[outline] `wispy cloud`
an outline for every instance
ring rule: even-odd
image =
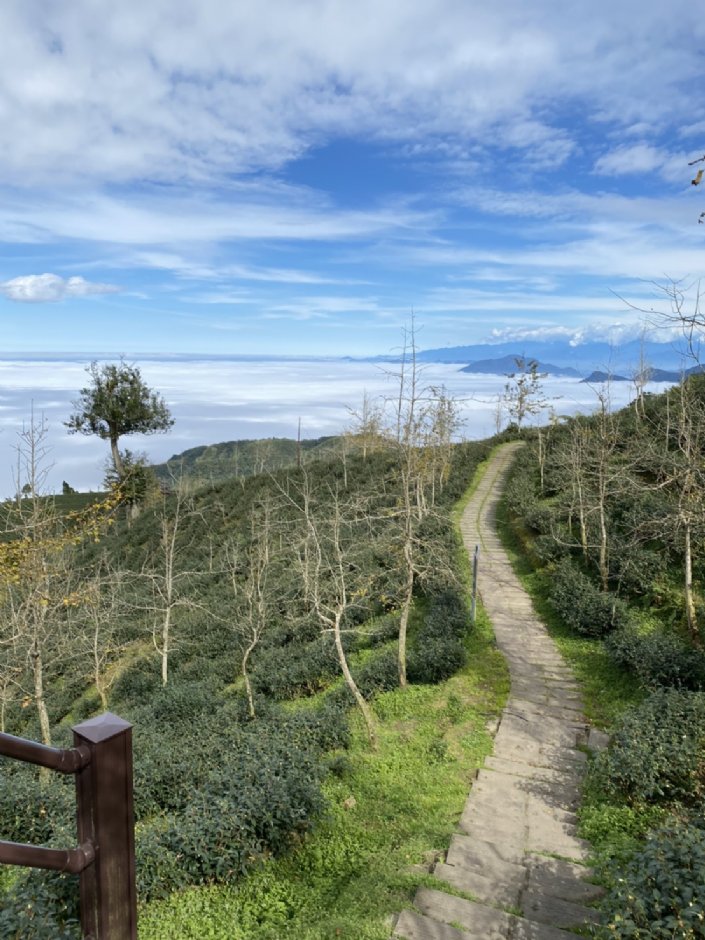
[[[44,274],[19,276],[0,283],[0,293],[10,300],[22,303],[38,303],[57,302],[70,298],[85,297],[95,295],[117,293],[121,288],[109,284],[90,282],[79,276],[70,277],[66,279],[54,274],[46,273]]]
[[[148,192],[125,193],[119,197],[97,192],[55,195],[46,191],[33,198],[18,192],[6,196],[0,207],[0,240],[22,242],[22,230],[30,243],[51,242],[60,239],[84,240],[96,244],[160,247],[211,244],[228,241],[284,240],[298,242],[320,242],[371,237],[389,233],[423,229],[437,219],[438,213],[403,208],[398,205],[357,210],[336,208],[321,201],[321,197],[292,189],[283,196],[258,200],[247,192],[173,189],[164,192],[156,188]],[[161,267],[169,259],[169,253],[160,252],[156,260]]]

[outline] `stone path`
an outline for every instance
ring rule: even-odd
[[[575,816],[586,755],[575,747],[586,731],[579,692],[570,671],[533,611],[531,601],[514,574],[496,533],[495,512],[506,474],[520,444],[508,444],[497,450],[463,515],[460,527],[470,555],[480,545],[478,588],[511,673],[511,692],[495,738],[494,752],[476,778],[445,860],[436,864],[433,873],[439,889],[420,888],[413,901],[415,909],[401,912],[393,936],[407,940],[550,940],[575,937],[574,930],[597,921],[597,911],[585,905],[599,897],[600,889],[587,881],[591,871],[584,866],[588,846],[575,836]],[[475,899],[469,900],[446,892],[447,886]]]

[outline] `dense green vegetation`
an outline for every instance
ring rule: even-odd
[[[152,469],[159,480],[169,483],[176,477],[184,477],[196,483],[215,483],[220,481],[275,471],[327,457],[345,447],[345,439],[338,437],[323,437],[316,439],[304,439],[298,442],[292,439],[278,438],[233,441],[195,447],[173,456],[163,464],[154,465]]]
[[[533,432],[528,446],[519,455],[506,490],[502,531],[528,591],[584,685],[589,717],[612,732],[610,747],[592,761],[581,816],[583,833],[594,845],[598,870],[609,891],[603,903],[608,919],[603,936],[625,938],[705,937],[705,885],[703,811],[705,807],[705,656],[702,649],[704,559],[701,546],[705,522],[705,383],[696,375],[662,396],[643,396],[629,408],[613,414],[605,390],[592,417],[580,417]]]
[[[276,911],[283,882],[268,889],[276,872],[328,869],[327,853],[347,845],[360,872],[371,871],[368,854],[385,856],[390,895],[383,889],[368,917],[379,926],[410,884],[391,862],[388,826],[361,818],[346,834],[334,829],[341,789],[374,790],[374,811],[383,817],[412,796],[383,794],[400,762],[409,768],[398,780],[414,792],[424,779],[434,801],[440,788],[432,769],[420,771],[426,754],[434,766],[449,765],[447,797],[403,851],[414,861],[451,827],[470,773],[488,746],[483,715],[496,709],[496,694],[477,683],[484,671],[497,684],[497,654],[475,637],[478,672],[458,686],[425,688],[451,679],[467,662],[469,623],[459,543],[451,512],[489,449],[484,443],[409,452],[385,445],[263,475],[155,493],[136,516],[96,503],[89,523],[62,515],[50,501],[33,498],[6,510],[7,535],[33,530],[3,561],[2,724],[7,731],[57,744],[67,744],[70,725],[107,707],[134,722],[138,874],[140,901],[153,903],[198,885],[211,886],[175,905],[178,918],[195,898],[241,896],[236,923],[262,918],[262,938],[269,935],[264,911]],[[54,845],[72,844],[73,781],[40,777],[26,766],[4,761],[0,813],[3,838]],[[75,937],[76,893],[72,880],[39,872],[5,874],[0,937]],[[406,677],[400,675],[399,634],[409,583],[413,590],[407,621]],[[302,900],[287,906],[285,918],[303,917]],[[325,903],[320,900],[318,935],[325,936]],[[406,823],[401,820],[394,851],[402,851]],[[157,938],[162,914],[144,922]],[[248,913],[248,891],[256,895],[259,914]],[[348,856],[329,861],[349,872]],[[431,711],[423,718],[414,712],[414,703]],[[247,925],[240,935],[256,936]],[[413,685],[399,691],[404,677]]]

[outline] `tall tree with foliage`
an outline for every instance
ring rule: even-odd
[[[122,360],[118,363],[107,363],[100,365],[94,361],[87,369],[92,382],[79,391],[79,397],[73,404],[76,410],[65,423],[70,432],[96,436],[109,441],[113,461],[117,475],[121,480],[124,473],[123,460],[119,450],[119,441],[122,436],[133,434],[150,434],[168,431],[173,424],[173,418],[162,396],[148,387],[142,378],[139,368]]]

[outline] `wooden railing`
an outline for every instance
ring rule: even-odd
[[[85,940],[137,940],[131,724],[109,712],[73,727],[74,747],[66,749],[53,748],[7,734],[0,734],[0,755],[76,776],[77,810],[77,848],[58,849],[0,841],[0,863],[49,869],[80,874],[81,927]]]

